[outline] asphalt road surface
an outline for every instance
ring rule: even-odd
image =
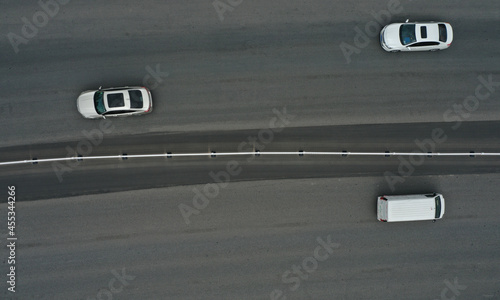
[[[411,157],[209,157],[210,151],[373,151],[500,152],[499,132],[500,80],[500,1],[410,1],[196,1],[94,1],[26,2],[0,0],[0,133],[0,162],[71,155],[106,155],[156,153],[207,152],[205,158],[142,159],[87,161],[56,169],[52,163],[0,166],[0,187],[17,186],[16,223],[16,294],[7,291],[6,276],[0,285],[3,298],[32,299],[273,299],[464,299],[500,299],[498,157],[435,157],[404,165]],[[88,137],[102,128],[102,120],[84,120],[76,111],[76,99],[83,90],[126,85],[146,85],[152,90],[154,111],[146,116],[111,120],[112,128],[95,141]],[[446,21],[454,27],[454,42],[448,50],[430,53],[386,53],[379,45],[377,30],[387,23],[407,20]],[[442,192],[447,202],[443,221],[388,224],[375,221],[376,195],[431,192]],[[0,201],[0,230],[4,242],[7,238],[7,194]],[[2,274],[8,274],[8,248],[1,246]],[[432,145],[418,142],[434,138],[438,129],[447,139]],[[357,49],[348,56],[342,51],[347,44]],[[209,201],[192,203],[201,192]],[[217,11],[214,5],[225,3],[226,12]],[[230,167],[235,173],[223,178]],[[92,146],[85,150],[81,145],[86,142]]]
[[[377,177],[284,180],[231,183],[224,187],[198,213],[188,216],[189,226],[178,208],[180,204],[191,206],[196,190],[203,191],[205,185],[187,186],[17,203],[19,247],[17,251],[18,280],[17,297],[24,299],[108,299],[143,299],[270,299],[273,290],[279,290],[289,299],[454,299],[499,299],[500,233],[498,220],[500,175],[489,175],[437,176],[413,177],[412,185],[400,191],[408,193],[439,190],[446,198],[446,211],[443,219],[436,222],[383,223],[376,220],[376,199],[381,187]],[[328,236],[331,242],[330,250],[319,250],[316,262],[311,258],[319,245],[318,238],[328,243]],[[454,293],[446,283],[459,285]],[[115,280],[110,284],[115,276],[115,271],[123,281]]]
[[[293,152],[303,151],[395,152],[421,153],[434,152],[444,153],[459,152],[463,153],[500,152],[497,134],[500,130],[499,122],[464,122],[457,129],[453,129],[454,123],[424,123],[365,125],[330,126],[295,128],[280,128],[257,130],[210,131],[198,132],[139,135],[115,138],[94,129],[86,138],[79,141],[4,148],[3,157],[6,161],[26,160],[83,155],[88,156],[175,153],[206,153],[206,156],[194,157],[111,159],[95,161],[42,162],[35,165],[31,164],[0,166],[0,186],[15,184],[19,187],[20,201],[35,200],[66,196],[214,182],[214,177],[211,173],[227,172],[228,165],[235,164],[243,171],[229,177],[231,182],[265,179],[340,177],[369,175],[380,176],[380,181],[385,188],[384,193],[401,192],[398,188],[411,185],[412,176],[418,175],[477,174],[500,172],[500,156],[466,156],[451,157],[375,156],[314,156],[310,155],[268,156],[218,156],[211,158],[210,153],[259,151],[264,152],[280,151]]]
[[[372,14],[379,15],[392,1],[244,1],[225,15],[221,23],[212,1],[195,2],[175,1],[161,2],[152,0],[142,1],[139,7],[135,1],[103,2],[98,1],[72,2],[60,6],[58,13],[27,42],[19,45],[17,54],[7,36],[10,32],[22,37],[23,17],[30,20],[42,9],[36,4],[4,0],[0,15],[3,33],[0,37],[0,53],[3,61],[0,66],[2,111],[0,126],[3,130],[0,146],[7,146],[62,141],[83,137],[82,130],[90,130],[96,122],[83,119],[76,110],[76,97],[85,90],[111,86],[140,85],[146,80],[152,90],[155,111],[147,117],[116,120],[117,128],[113,134],[117,136],[155,132],[246,129],[267,127],[273,109],[286,108],[295,116],[294,127],[349,124],[365,124],[448,121],[443,115],[474,92],[479,83],[478,76],[493,76],[494,81],[499,82],[500,49],[499,2],[495,0],[477,2],[435,1],[401,1],[397,8],[400,13],[390,14],[391,21],[430,20],[451,22],[454,29],[454,43],[448,50],[434,53],[387,53],[381,49],[377,36],[370,37],[348,63],[340,47],[343,42],[355,46],[356,26],[362,30],[377,19]],[[460,117],[467,121],[500,120],[498,110],[500,95],[496,90],[469,115]],[[158,81],[151,78],[147,68],[157,69],[162,73]]]

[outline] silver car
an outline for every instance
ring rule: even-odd
[[[408,22],[408,20],[404,23],[395,23],[387,25],[381,30],[380,37],[380,42],[383,49],[388,52],[411,51],[434,51],[447,49],[451,45],[453,38],[453,31],[451,26],[449,23],[441,22]]]
[[[77,107],[79,112],[86,118],[92,119],[96,118],[117,117],[121,116],[138,115],[149,113],[152,111],[152,99],[150,91],[144,87],[133,86],[132,87],[111,88],[85,91],[81,93],[77,100]]]

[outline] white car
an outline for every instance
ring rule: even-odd
[[[79,112],[86,118],[100,118],[124,116],[145,114],[152,112],[152,99],[150,91],[144,87],[135,87],[130,87],[112,88],[86,91],[81,93],[77,100],[77,107]]]
[[[380,37],[380,42],[383,49],[388,52],[411,51],[432,51],[443,50],[447,48],[451,45],[453,38],[453,31],[451,26],[449,23],[441,22],[408,22],[407,19],[405,23],[395,23],[387,25],[381,30]]]

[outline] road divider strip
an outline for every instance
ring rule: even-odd
[[[500,156],[500,152],[449,152],[451,153],[429,152],[425,153],[421,152],[349,152],[345,151],[337,152],[310,152],[299,150],[301,151],[287,152],[262,152],[257,150],[253,152],[217,152],[195,153],[170,153],[129,155],[131,154],[99,156],[79,156],[56,158],[47,158],[43,159],[33,158],[29,160],[24,160],[0,162],[0,166],[23,164],[35,164],[45,162],[76,161],[91,160],[118,159],[143,158],[154,158],[163,157],[167,158],[182,157],[197,157],[208,156],[213,158],[219,156],[243,156],[252,155],[256,156],[271,155],[296,155],[302,157],[308,155],[338,155],[343,157],[350,156],[383,156],[387,157],[394,156],[425,156],[429,157],[440,156],[467,156],[471,157],[480,156]]]

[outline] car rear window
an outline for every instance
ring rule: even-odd
[[[444,42],[446,42],[447,38],[447,32],[445,24],[438,24],[439,30],[439,41]]]
[[[110,93],[112,94],[107,94],[107,97],[108,107],[113,108],[119,107],[123,107],[125,105],[124,100],[123,93]]]
[[[407,45],[416,42],[415,28],[415,24],[402,24],[400,28],[400,40],[402,45]]]
[[[139,90],[131,90],[129,91],[130,99],[130,107],[133,108],[141,108],[143,107],[143,103],[142,92]]]

